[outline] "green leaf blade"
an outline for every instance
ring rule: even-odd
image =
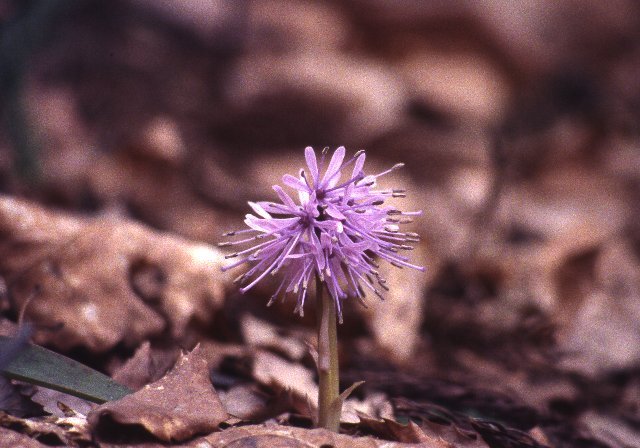
[[[99,404],[119,399],[133,392],[127,387],[118,383],[109,377],[67,357],[39,346],[29,344],[21,350],[11,362],[1,371],[6,377],[45,387],[82,398]],[[12,343],[12,338],[0,335],[0,352],[4,351]]]

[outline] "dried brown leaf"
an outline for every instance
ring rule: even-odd
[[[254,357],[253,375],[258,382],[269,387],[275,388],[277,390],[286,390],[291,392],[295,396],[297,404],[296,409],[304,415],[308,415],[310,410],[308,408],[310,405],[314,410],[317,406],[318,392],[318,387],[314,380],[314,375],[312,371],[299,364],[295,364],[267,351],[259,350]]]
[[[246,421],[255,420],[264,415],[268,412],[267,405],[267,400],[264,394],[258,392],[255,387],[248,385],[239,385],[230,388],[227,392],[219,392],[220,398],[225,408],[230,415],[234,416]]]
[[[179,349],[174,349],[162,350],[152,349],[149,342],[145,341],[136,351],[133,356],[122,365],[116,369],[112,376],[114,380],[134,390],[138,390],[145,385],[151,382],[159,380],[175,363],[179,355]]]
[[[341,10],[330,5],[316,2],[301,2],[293,4],[285,0],[269,0],[249,4],[250,46],[257,50],[274,48],[291,53],[336,51],[346,43],[349,32],[348,24]],[[327,33],[322,31],[331,27],[332,33]],[[264,39],[265,31],[269,34],[270,39]],[[289,19],[285,21],[281,20],[285,15]]]
[[[219,270],[222,256],[216,249],[157,232],[130,221],[111,218],[80,218],[45,209],[30,203],[5,196],[0,196],[0,274],[6,279],[14,308],[18,310],[31,298],[26,310],[26,316],[37,324],[49,327],[63,324],[59,331],[35,334],[36,341],[64,349],[81,346],[97,351],[108,350],[120,342],[135,346],[169,326],[173,337],[177,339],[185,336],[189,324],[194,320],[206,320],[221,303],[225,281]],[[148,288],[149,268],[158,274],[150,277],[157,285]],[[139,275],[146,276],[147,288],[140,288]],[[153,296],[144,292],[153,291]]]
[[[510,94],[504,75],[490,59],[476,53],[465,51],[444,52],[425,42],[416,46],[401,63],[398,68],[405,77],[414,96],[447,116],[459,117],[464,120],[494,123],[503,117]]]
[[[622,448],[640,446],[640,431],[637,425],[609,415],[605,415],[591,411],[581,416],[581,420],[596,438],[609,444],[614,448]]]
[[[488,448],[487,444],[476,434],[474,437],[460,433],[456,428],[450,425],[441,425],[430,422],[426,425],[419,426],[412,421],[405,425],[393,420],[387,419],[378,420],[361,415],[361,420],[360,427],[369,431],[387,440],[395,440],[408,443],[429,443],[436,447],[447,448]]]
[[[599,251],[593,251],[582,264],[586,264],[582,269],[572,266],[573,275],[566,275],[568,263],[564,266],[565,276],[561,278],[565,296],[560,308],[565,320],[560,339],[561,348],[569,354],[562,361],[563,367],[591,376],[615,369],[622,369],[636,365],[640,359],[640,330],[637,324],[640,314],[640,262],[630,249],[629,241],[622,240],[614,240],[601,245]],[[567,283],[573,281],[572,286]]]
[[[323,429],[306,429],[276,425],[256,425],[228,429],[208,436],[204,439],[214,447],[253,448],[269,448],[273,447],[292,448],[319,448],[323,447],[344,448],[399,448],[416,446],[412,443],[401,443],[384,440],[377,440],[370,437],[352,437],[347,435],[339,434]],[[419,445],[424,448],[454,448],[449,446],[436,444],[428,440]]]
[[[50,446],[41,443],[34,439],[28,436],[12,430],[0,426],[0,448],[14,448],[18,447],[23,448],[44,448]]]
[[[360,422],[360,416],[365,415],[371,418],[394,418],[393,406],[385,393],[378,392],[368,393],[362,401],[355,398],[350,398],[343,403],[341,422],[346,423],[352,423],[356,424]]]
[[[230,110],[234,112],[229,121],[253,122],[251,126],[234,135],[240,145],[263,145],[272,146],[281,144],[283,133],[294,131],[299,140],[307,142],[318,141],[319,137],[340,141],[371,138],[380,135],[397,124],[407,98],[399,79],[392,75],[386,66],[371,58],[347,56],[341,53],[306,52],[297,54],[279,55],[252,55],[240,61],[234,80],[228,86],[227,99],[233,106]]]
[[[45,438],[54,444],[72,445],[72,440],[76,438],[76,434],[71,434],[64,425],[58,424],[58,418],[54,417],[49,417],[25,419],[13,416],[0,412],[0,428],[9,428],[17,430],[24,434],[34,438]]]
[[[116,401],[107,403],[97,408],[88,415],[89,424],[100,437],[106,437],[105,431],[110,425],[114,425],[124,432],[136,424],[159,440],[166,442],[187,440],[197,434],[208,433],[215,430],[219,424],[227,419],[228,415],[210,381],[207,363],[197,346],[192,352],[181,357],[172,371],[158,381],[148,385],[139,391]]]
[[[304,342],[296,338],[284,336],[278,333],[276,327],[249,314],[245,314],[242,318],[241,323],[242,334],[246,343],[251,346],[266,348],[271,348],[285,353],[291,359],[300,361],[307,352]]]
[[[45,412],[58,417],[73,416],[86,416],[96,404],[77,397],[43,387],[36,387],[36,392],[32,395],[32,400],[42,406]]]
[[[0,410],[16,416],[25,417],[23,416],[42,415],[43,408],[32,400],[30,394],[24,393],[25,387],[14,383],[0,374]]]

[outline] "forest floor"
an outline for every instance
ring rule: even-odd
[[[32,341],[104,373],[135,392],[122,399],[99,405],[44,388],[0,378],[0,446],[149,447],[381,447],[406,446],[480,448],[554,447],[615,448],[640,446],[640,9],[634,1],[594,2],[537,0],[524,7],[505,0],[389,4],[382,1],[289,2],[285,1],[191,2],[183,8],[150,0],[86,1],[44,0],[1,4],[0,113],[5,125],[0,134],[0,335],[13,336],[28,322]],[[408,190],[398,207],[424,211],[409,227],[423,237],[411,255],[427,272],[381,267],[390,287],[386,300],[347,301],[339,335],[341,389],[365,380],[345,403],[340,435],[313,428],[318,385],[312,355],[316,340],[312,296],[303,319],[293,314],[294,299],[266,308],[274,283],[265,282],[242,296],[232,281],[240,272],[223,272],[225,250],[216,246],[225,231],[242,228],[249,201],[276,199],[270,187],[304,166],[303,148],[309,145],[366,149],[368,172],[376,173],[400,161],[406,166],[385,178],[387,185]]]

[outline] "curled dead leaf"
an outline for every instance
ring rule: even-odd
[[[172,371],[158,381],[148,385],[139,391],[113,402],[109,402],[97,408],[89,414],[88,419],[90,425],[100,438],[108,437],[107,430],[114,425],[123,433],[135,426],[141,427],[156,438],[164,442],[183,441],[195,435],[214,431],[218,425],[227,419],[228,415],[210,381],[207,363],[198,347],[191,352],[181,357]]]
[[[13,307],[18,311],[28,303],[25,315],[37,325],[49,327],[63,324],[59,331],[35,334],[35,341],[64,349],[81,346],[94,351],[105,351],[122,342],[132,347],[168,328],[175,339],[184,337],[191,322],[195,320],[205,321],[221,305],[225,281],[219,269],[222,259],[220,252],[209,246],[193,243],[181,238],[159,233],[131,221],[104,217],[94,218],[80,218],[49,210],[11,197],[0,196],[0,273],[6,280]],[[153,276],[149,272],[162,274]]]

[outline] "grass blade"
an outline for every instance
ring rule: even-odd
[[[8,365],[3,367],[0,372],[8,378],[22,381],[62,392],[97,403],[116,400],[132,393],[130,389],[116,382],[109,377],[65,356],[33,344],[28,344],[19,351]],[[14,345],[14,338],[0,336],[0,353],[3,353]]]

